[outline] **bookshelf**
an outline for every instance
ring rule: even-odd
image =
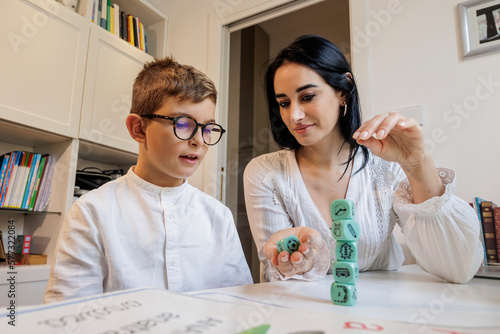
[[[0,41],[0,63],[4,64],[0,81],[0,155],[15,150],[50,154],[55,157],[54,174],[52,181],[50,199],[45,212],[27,212],[19,210],[0,210],[0,229],[3,233],[5,246],[9,220],[14,219],[16,234],[30,234],[34,237],[31,247],[32,253],[47,254],[47,265],[16,266],[19,299],[17,306],[41,303],[63,218],[73,203],[76,170],[91,166],[107,169],[123,169],[125,173],[137,160],[137,145],[129,137],[124,124],[124,119],[129,112],[132,82],[145,62],[165,55],[167,18],[147,2],[140,0],[116,1],[126,10],[141,18],[148,30],[149,55],[92,23],[89,16],[70,10],[54,0],[11,0],[0,2],[0,33],[4,36],[17,36],[23,41],[16,44],[7,38]],[[7,296],[7,267],[0,266],[0,295]],[[27,30],[33,34],[29,38],[25,37]],[[117,96],[120,103],[116,104]]]
[[[148,43],[148,54],[154,57],[163,57],[166,53],[166,38],[168,18],[150,3],[142,0],[112,0],[111,4],[115,3],[119,6],[120,10],[139,18],[145,27]],[[76,11],[90,22],[92,19],[92,12],[93,0],[80,0]],[[136,48],[133,46],[102,28],[100,28],[104,31],[124,45],[131,48]],[[97,26],[96,22],[91,24]]]

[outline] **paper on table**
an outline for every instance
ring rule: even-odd
[[[70,300],[53,304],[10,310],[0,314],[0,333],[90,333],[94,334],[157,333],[167,334],[198,333],[263,333],[271,334],[278,333],[364,333],[371,331],[382,333],[412,333],[417,331],[421,333],[461,333],[457,329],[438,327],[423,327],[411,324],[353,316],[304,311],[266,304],[260,309],[228,302],[212,301],[157,289],[137,289],[111,293],[93,297]],[[472,333],[498,333],[498,329],[474,329]],[[259,328],[259,331],[248,331],[252,328]],[[463,331],[468,333],[472,330],[468,328]]]

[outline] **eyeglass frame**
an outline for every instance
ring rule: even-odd
[[[143,114],[139,116],[150,119],[153,118],[165,119],[168,120],[173,121],[174,129],[174,135],[180,140],[189,140],[195,136],[198,131],[198,128],[201,127],[202,129],[202,138],[204,143],[209,146],[213,146],[217,144],[221,139],[226,131],[221,125],[213,122],[209,122],[205,124],[198,123],[196,119],[190,116],[182,115],[175,117],[168,116],[156,114]],[[191,119],[196,123],[196,127],[190,137],[185,139],[181,138],[177,135],[176,129],[177,121],[183,118]],[[221,128],[221,132],[220,137],[215,143],[211,144],[207,143],[205,140],[203,133],[204,129],[209,125],[215,125]]]

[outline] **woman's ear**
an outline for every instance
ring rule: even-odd
[[[133,113],[127,116],[126,121],[126,125],[129,132],[129,133],[133,139],[140,143],[144,143],[146,140],[145,125],[141,116],[137,114]]]
[[[352,79],[352,74],[350,72],[346,72],[345,74],[345,78],[352,84],[353,80]]]

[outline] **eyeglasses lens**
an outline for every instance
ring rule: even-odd
[[[186,117],[177,120],[175,127],[176,135],[181,139],[185,140],[189,139],[194,136],[197,130],[198,126],[195,120]],[[203,129],[202,133],[205,144],[212,145],[219,141],[222,135],[222,129],[219,125],[215,124],[207,124]]]

